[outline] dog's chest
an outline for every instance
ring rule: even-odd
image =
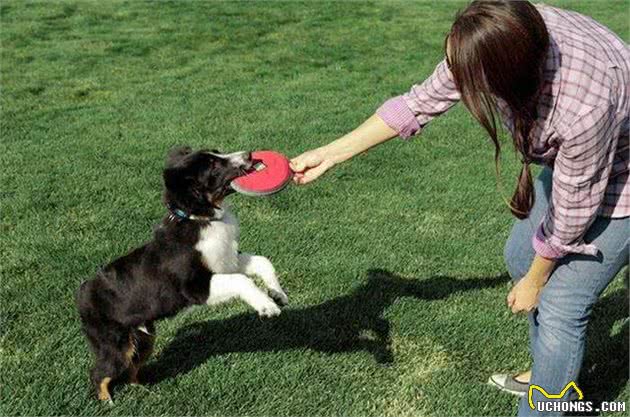
[[[199,242],[195,245],[195,249],[199,251],[202,255],[204,264],[214,273],[234,273],[238,271],[238,251],[239,229],[238,220],[230,211],[226,209],[221,220],[211,222],[210,225],[201,229]]]

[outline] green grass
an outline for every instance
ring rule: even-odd
[[[179,143],[230,150],[270,148],[292,155],[331,140],[358,125],[383,101],[426,77],[440,58],[443,37],[460,2],[285,2],[89,2],[69,3],[3,1],[0,7],[1,73],[1,289],[0,414],[39,415],[386,415],[508,415],[516,413],[516,400],[485,385],[489,373],[529,367],[526,318],[512,316],[503,304],[508,287],[501,253],[512,219],[496,189],[490,141],[460,105],[410,143],[395,140],[338,168],[314,184],[262,199],[234,196],[230,199],[242,222],[242,249],[271,257],[291,298],[291,305],[277,320],[261,321],[240,303],[218,309],[197,308],[159,324],[156,353],[146,372],[154,383],[146,388],[123,386],[115,390],[115,407],[105,406],[92,399],[87,376],[91,359],[82,337],[73,302],[74,289],[101,266],[149,238],[152,227],[165,212],[160,200],[161,172],[166,150]],[[606,292],[592,323],[584,378],[586,395],[629,401],[627,301],[619,278]],[[627,1],[555,3],[593,16],[629,40]],[[504,164],[506,188],[511,189],[516,167],[507,146]]]

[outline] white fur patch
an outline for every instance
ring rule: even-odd
[[[261,317],[270,317],[279,315],[281,311],[274,301],[255,285],[251,279],[242,274],[214,274],[210,283],[210,294],[206,304],[211,305],[217,305],[228,301],[237,298],[242,300],[256,310]]]
[[[277,279],[275,271],[270,261],[264,257],[238,253],[239,231],[238,221],[229,208],[222,208],[222,217],[211,222],[200,230],[199,242],[194,247],[201,253],[204,263],[213,273],[210,282],[210,293],[207,301],[208,305],[217,305],[236,298],[241,299],[257,311],[261,317],[271,317],[280,314],[280,309],[274,299],[284,305],[289,301]],[[257,275],[261,277],[268,288],[273,299],[259,288],[255,284],[247,275]]]
[[[271,262],[266,257],[245,253],[239,254],[239,266],[240,272],[248,276],[256,276],[260,277],[268,288],[283,292],[276,275],[276,272]]]
[[[204,263],[213,273],[218,273],[225,274],[238,272],[239,266],[238,252],[239,232],[239,225],[237,219],[228,208],[223,208],[221,218],[211,222],[200,230],[200,237],[199,242],[195,245],[195,249],[201,252]]]

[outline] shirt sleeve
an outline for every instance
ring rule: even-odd
[[[620,124],[616,123],[614,106],[606,104],[591,108],[578,118],[578,122],[569,127],[565,134],[554,163],[551,198],[548,211],[533,238],[533,247],[538,254],[546,258],[557,259],[571,253],[597,255],[598,249],[593,245],[584,242],[584,235],[597,216],[604,197],[613,162],[620,131]]]
[[[425,125],[434,118],[445,112],[460,100],[460,94],[456,87],[452,74],[444,60],[437,65],[432,75],[421,84],[413,86],[410,91],[400,96],[394,97],[388,100],[375,113],[389,126],[397,132],[399,136],[406,139],[420,132]]]

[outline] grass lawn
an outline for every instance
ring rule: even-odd
[[[242,223],[241,249],[272,258],[292,302],[278,319],[261,321],[241,303],[216,309],[196,308],[159,324],[156,352],[145,373],[146,387],[122,386],[115,390],[113,408],[96,402],[88,385],[89,352],[81,334],[72,296],[79,283],[106,263],[149,238],[152,228],[166,212],[161,202],[161,170],[167,150],[176,143],[230,150],[273,149],[292,155],[327,142],[357,126],[385,100],[426,77],[441,57],[443,37],[460,2],[112,2],[38,2],[4,1],[0,5],[1,75],[1,194],[0,253],[1,288],[0,415],[342,415],[358,416],[451,415],[514,415],[517,400],[485,385],[490,373],[529,368],[526,318],[508,313],[504,301],[509,286],[501,253],[512,219],[497,190],[490,141],[460,105],[428,127],[421,137],[409,142],[395,140],[340,167],[309,187],[293,187],[271,198],[231,197],[231,202]],[[619,276],[595,310],[581,385],[588,398],[629,401],[627,297]],[[550,2],[594,16],[629,41],[628,1]],[[504,149],[505,188],[511,191],[516,168],[510,147]]]

